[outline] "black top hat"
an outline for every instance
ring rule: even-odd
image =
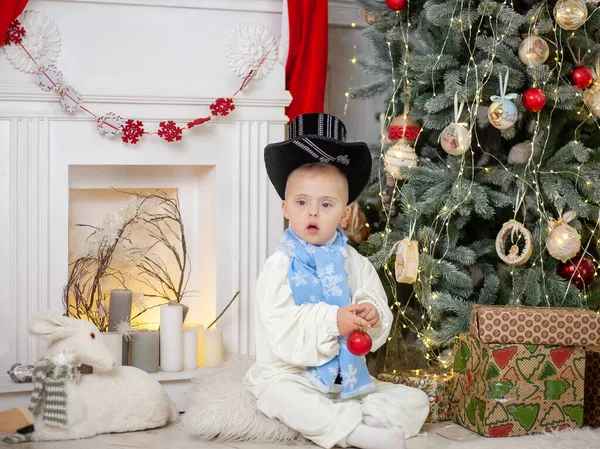
[[[289,125],[289,140],[267,145],[264,154],[267,173],[279,196],[284,199],[287,180],[290,174],[300,166],[311,163],[323,163],[335,166],[341,170],[348,180],[349,192],[348,204],[356,200],[368,182],[371,172],[372,159],[367,145],[362,142],[346,142],[346,129],[342,121],[332,115],[320,113],[298,115]]]

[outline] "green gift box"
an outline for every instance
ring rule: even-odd
[[[586,356],[584,348],[551,346],[527,344],[488,344],[478,341],[473,335],[466,333],[460,335],[455,346],[454,366],[454,380],[450,396],[452,419],[459,424],[482,435],[494,437],[523,435],[546,432],[551,430],[582,427],[583,423],[584,401],[584,387]]]
[[[382,381],[390,382],[420,389],[428,395],[430,403],[430,411],[427,420],[429,422],[437,422],[449,420],[451,419],[449,396],[452,385],[452,375],[435,369],[422,369],[397,372],[379,374],[378,379]]]

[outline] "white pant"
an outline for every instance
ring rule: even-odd
[[[323,448],[329,449],[334,446],[347,447],[346,438],[361,422],[364,415],[369,415],[381,421],[388,427],[394,426],[402,429],[407,438],[417,435],[429,413],[429,401],[426,393],[414,388],[373,380],[375,387],[369,394],[342,401],[336,393],[324,394],[317,390],[309,380],[299,375],[283,375],[270,383],[261,392],[257,399],[257,408],[269,417],[278,419],[288,426]]]

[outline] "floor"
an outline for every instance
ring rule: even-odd
[[[138,448],[151,449],[224,449],[230,448],[241,449],[314,449],[318,447],[313,445],[301,446],[291,446],[268,444],[230,443],[219,443],[200,440],[187,434],[181,430],[181,424],[176,423],[164,428],[154,430],[120,434],[112,434],[100,435],[90,439],[58,442],[32,443],[24,443],[17,445],[12,445],[0,443],[0,449],[75,449],[83,447],[84,440],[86,449],[113,449],[117,448],[132,449]],[[451,441],[470,441],[481,437],[455,424],[454,423],[426,424],[420,435],[407,441],[407,449],[427,449],[442,448]]]

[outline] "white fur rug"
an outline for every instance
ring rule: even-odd
[[[444,445],[445,449],[556,449],[585,449],[600,448],[600,429],[580,429],[578,430],[570,430],[540,435],[504,438],[490,438],[478,437],[470,433],[471,438],[466,438],[462,441],[449,441]],[[417,440],[422,437],[418,437],[411,442],[413,447],[419,447]]]
[[[254,358],[236,355],[229,355],[227,360],[222,366],[215,368],[207,368],[200,370],[200,374],[193,380],[194,384],[187,397],[188,405],[182,421],[186,432],[206,440],[229,441],[239,441],[290,444],[308,444],[306,440],[297,432],[292,430],[277,420],[273,420],[267,417],[256,408],[256,400],[242,384],[243,378],[250,366],[254,363]]]

